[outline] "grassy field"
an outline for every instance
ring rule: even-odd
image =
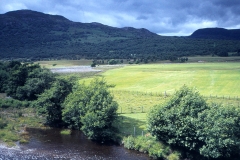
[[[91,77],[95,75],[104,77],[108,83],[116,85],[111,91],[119,105],[118,113],[120,114],[118,126],[122,133],[127,134],[134,134],[134,127],[138,135],[146,132],[146,118],[147,113],[152,106],[163,103],[178,89],[184,84],[190,87],[194,87],[204,96],[208,103],[216,102],[221,103],[226,106],[232,105],[239,106],[240,98],[240,87],[238,84],[240,77],[240,63],[238,62],[238,57],[221,57],[197,56],[195,57],[189,57],[189,62],[196,62],[200,61],[202,63],[169,63],[165,61],[167,63],[144,64],[138,65],[127,65],[123,67],[115,67],[107,68],[102,67],[104,72],[93,74],[86,76],[80,76],[85,73],[74,74],[74,76],[79,75],[78,77],[83,81],[87,82],[92,79]],[[84,60],[80,61],[41,61],[40,65],[52,68],[55,63],[55,67],[81,65],[85,65],[92,63]]]
[[[221,103],[226,106],[232,105],[239,106],[240,98],[240,88],[239,84],[240,74],[240,63],[236,62],[232,63],[223,62],[219,63],[171,63],[157,64],[135,65],[130,65],[120,68],[109,70],[101,74],[108,83],[116,85],[111,91],[119,105],[118,113],[121,115],[120,120],[122,117],[120,128],[121,131],[126,134],[134,134],[134,127],[138,135],[146,132],[146,114],[152,106],[163,103],[178,89],[184,84],[190,87],[195,87],[204,97],[208,103],[214,102]],[[88,81],[93,78],[80,80],[88,82]]]
[[[138,65],[128,66],[121,68],[110,70],[102,74],[104,76],[108,83],[117,85],[114,90],[135,91],[152,93],[167,94],[172,94],[184,84],[190,87],[195,87],[203,95],[208,96],[212,95],[223,96],[240,96],[240,87],[239,83],[240,75],[240,63],[178,63],[180,64],[172,63],[165,64],[160,64]]]

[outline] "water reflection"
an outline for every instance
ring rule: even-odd
[[[91,141],[87,139],[82,133],[78,131],[74,131],[71,135],[61,135],[59,129],[38,129],[28,128],[27,130],[31,137],[30,143],[13,148],[5,148],[2,146],[0,146],[0,159],[19,159],[17,160],[26,159],[64,159],[79,160],[84,159],[84,160],[88,159],[95,160],[112,159],[117,160],[115,159],[123,160],[144,160],[149,159],[147,155],[139,153],[140,152],[130,151],[125,149],[121,146],[115,145],[109,145],[99,144]]]

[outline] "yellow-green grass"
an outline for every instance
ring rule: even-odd
[[[61,131],[60,134],[65,135],[70,135],[71,134],[71,130],[69,129],[65,129]]]
[[[240,96],[240,87],[239,83],[240,75],[240,63],[187,63],[171,64],[158,64],[140,65],[128,66],[121,68],[110,70],[102,74],[105,78],[107,82],[111,84],[115,84],[117,86],[112,90],[117,90],[134,91],[163,94],[172,94],[182,86],[185,84],[191,87],[196,87],[202,95],[208,96],[212,95],[225,96]]]
[[[183,85],[185,84],[191,87],[196,87],[209,104],[214,102],[221,103],[226,106],[232,105],[239,106],[240,98],[240,88],[239,84],[240,74],[240,63],[225,63],[183,63],[175,64],[177,63],[157,64],[135,65],[130,65],[120,68],[109,70],[101,74],[108,83],[116,85],[111,91],[119,105],[118,113],[120,114],[120,119],[122,118],[119,129],[122,133],[129,134],[133,134],[134,125],[138,136],[142,131],[146,132],[146,115],[150,108],[155,105],[164,103],[169,97],[171,95]],[[81,80],[88,82],[93,78]]]
[[[135,136],[145,134],[147,133],[146,125],[147,121],[147,114],[151,107],[155,105],[160,105],[169,100],[170,96],[168,97],[161,96],[152,94],[142,94],[134,92],[120,91],[113,91],[114,99],[115,100],[116,100],[119,105],[118,114],[119,112],[119,120],[117,126],[123,136],[132,135],[134,135],[134,126],[135,128]],[[236,98],[233,97],[229,99],[229,97],[223,97],[209,96],[204,98],[210,106],[212,102],[213,103],[219,103],[226,107],[233,106],[239,106],[240,108],[240,98],[234,97]],[[142,107],[138,107],[140,106],[144,106],[142,112]]]
[[[113,89],[112,93],[114,96],[114,100],[118,102],[119,106],[118,113],[122,114],[139,113],[145,113],[149,111],[150,107],[154,106],[155,105],[163,103],[167,99],[169,99],[169,97],[163,95],[150,93],[142,92],[126,91],[116,90],[114,91]]]
[[[77,66],[86,66],[84,65],[90,66],[92,62],[92,60],[80,59],[82,60],[59,60],[51,61],[53,60],[49,61],[38,61],[34,63],[39,64],[40,64],[40,66],[48,68],[62,67]]]

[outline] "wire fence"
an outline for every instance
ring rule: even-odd
[[[231,106],[235,106],[240,107],[240,98],[239,96],[221,95],[223,96],[209,94],[211,95],[202,95],[203,97],[209,104],[214,103],[219,103],[223,106],[227,106],[225,107]],[[161,99],[165,99],[170,97],[174,94],[173,93],[165,91],[163,92],[147,92],[135,91],[117,90],[112,90],[111,92],[114,94],[122,94],[127,97],[124,98],[128,99],[127,95],[128,96],[130,94],[136,96],[153,96],[158,97]],[[141,106],[122,107],[120,105],[118,112],[118,113],[123,114],[127,114],[142,113],[146,113],[149,109],[151,107],[147,106],[143,106],[139,105]]]

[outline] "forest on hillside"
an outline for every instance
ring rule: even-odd
[[[189,36],[183,37],[161,36],[144,29],[136,29],[131,27],[119,28],[112,27],[97,23],[87,23],[73,22],[61,16],[55,16],[27,10],[15,11],[0,15],[0,51],[1,59],[5,60],[18,59],[31,61],[40,60],[75,59],[74,60],[83,58],[88,59],[137,59],[141,61],[170,60],[185,56],[206,55],[228,56],[232,55],[236,56],[240,55],[240,40],[227,39],[199,38]]]

